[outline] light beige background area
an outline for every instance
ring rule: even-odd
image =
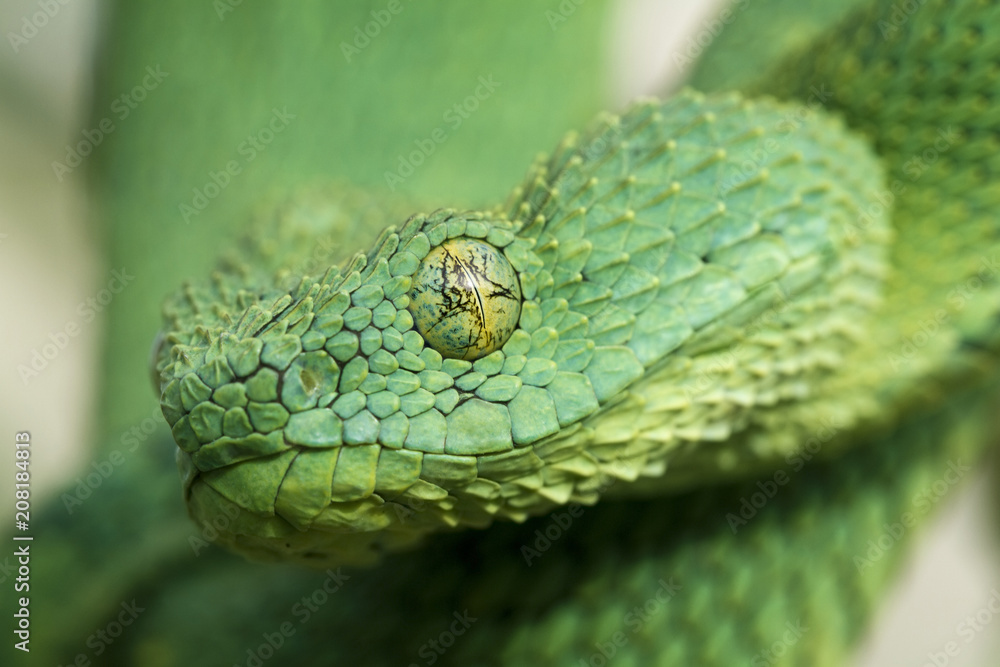
[[[0,309],[2,325],[0,403],[0,437],[12,442],[15,430],[32,431],[32,479],[35,504],[91,465],[86,451],[91,438],[100,320],[85,323],[78,306],[99,292],[111,277],[101,252],[100,226],[89,219],[83,170],[74,171],[59,183],[51,166],[88,125],[90,71],[100,6],[93,0],[68,0],[37,34],[15,51],[6,34],[20,30],[24,17],[40,11],[36,0],[4,0],[0,5],[0,24],[4,38],[0,48]],[[958,635],[958,625],[984,608],[993,591],[1000,591],[1000,553],[995,546],[997,529],[990,490],[996,479],[986,471],[976,471],[976,481],[945,498],[933,524],[924,532],[855,662],[856,667],[933,666],[928,656],[955,640],[961,650],[945,664],[954,667],[992,667],[1000,662],[1000,614],[966,642],[967,635]],[[620,0],[610,26],[617,38],[608,59],[613,76],[613,105],[659,90],[682,77],[672,58],[688,35],[698,32],[722,1],[694,3],[677,0]],[[40,351],[70,322],[81,328],[36,377],[23,380],[17,366],[30,366],[33,351]],[[12,498],[12,475],[0,475],[0,498]],[[0,519],[10,522],[14,503],[0,503]]]

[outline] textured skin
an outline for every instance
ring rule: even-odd
[[[502,634],[503,655],[512,665],[607,653],[610,639],[633,664],[732,664],[738,654],[762,661],[778,621],[768,617],[760,625],[703,627],[699,608],[740,608],[751,595],[741,580],[787,581],[804,627],[824,631],[795,638],[794,664],[836,664],[863,619],[893,559],[859,546],[853,531],[892,534],[946,471],[962,471],[988,437],[989,398],[966,398],[984,417],[957,423],[947,409],[896,432],[891,425],[902,415],[936,405],[950,388],[982,386],[995,369],[997,294],[994,288],[996,169],[979,143],[994,138],[998,120],[976,100],[997,90],[997,45],[987,37],[994,7],[962,2],[943,29],[944,4],[930,3],[895,27],[886,23],[887,2],[850,17],[843,27],[756,84],[757,91],[806,100],[817,94],[871,140],[889,172],[886,180],[864,146],[822,115],[765,101],[684,93],[665,103],[643,103],[567,141],[535,166],[504,208],[485,213],[437,212],[385,232],[371,251],[332,273],[259,298],[268,307],[235,298],[233,312],[196,320],[174,313],[160,363],[166,415],[178,437],[190,511],[201,524],[234,515],[219,540],[255,558],[297,560],[323,566],[367,561],[431,532],[551,512],[560,532],[573,522],[558,507],[594,504],[603,494],[630,495],[709,484],[746,471],[803,467],[818,443],[825,457],[882,432],[878,445],[847,456],[833,474],[898,476],[897,484],[851,507],[842,528],[832,523],[836,505],[823,491],[796,496],[798,520],[822,525],[806,544],[842,569],[800,589],[794,574],[803,549],[784,551],[776,539],[746,563],[723,557],[690,564],[662,543],[595,551],[596,573],[615,570],[607,558],[627,557],[634,579],[624,585],[611,575],[587,577],[597,592],[572,586],[547,599],[533,621],[471,635],[457,664],[471,664]],[[399,296],[429,249],[461,236],[484,239],[503,251],[518,273],[523,297],[519,327],[502,349],[470,365],[443,360],[419,338],[386,347],[384,333],[366,349],[358,344],[378,307],[390,313],[381,329],[411,333]],[[297,378],[308,355],[333,369],[329,386],[300,401],[297,393],[267,396],[290,411],[280,450],[226,440],[223,413],[209,388],[185,401],[184,378],[235,382],[270,364]],[[644,508],[617,504],[585,529],[589,545],[616,543],[601,536],[626,513],[636,532],[649,523]],[[959,92],[934,45],[951,35],[969,48],[963,70],[977,88]],[[732,535],[779,530],[736,503],[723,516]],[[292,336],[285,357],[268,363],[268,326]],[[541,533],[518,549],[526,565],[543,559],[548,544]],[[224,356],[235,369],[238,346],[257,346],[246,371],[215,372]],[[218,413],[219,428],[185,431],[201,409]],[[669,600],[685,588],[700,601],[674,612]],[[684,641],[656,642],[662,628],[690,628]],[[328,321],[332,303],[336,325],[306,345],[304,339]],[[656,624],[634,611],[629,596],[655,610]],[[507,561],[485,567],[496,577],[516,566]],[[724,532],[708,538],[724,554],[730,548]],[[411,386],[391,377],[401,369],[417,376]],[[341,329],[360,332],[342,352]],[[385,390],[400,397],[387,408],[377,400]],[[305,455],[331,462],[294,468]],[[507,604],[486,589],[486,607]],[[698,540],[688,537],[682,554],[694,554]],[[789,609],[778,603],[775,614],[791,622]],[[679,581],[662,578],[664,560]],[[545,564],[531,576],[554,576]],[[935,450],[932,433],[949,444]],[[350,410],[340,406],[361,389]],[[665,510],[654,520],[674,524]],[[201,338],[184,337],[198,325]]]
[[[995,283],[975,276],[993,248],[988,219],[966,216],[972,202],[987,202],[997,152],[983,149],[997,125],[995,115],[973,104],[979,91],[996,91],[994,40],[948,53],[957,37],[947,32],[943,45],[908,53],[917,62],[936,49],[937,83],[952,80],[940,70],[979,63],[977,77],[959,78],[956,92],[910,109],[933,119],[941,105],[959,126],[978,127],[977,141],[955,144],[971,165],[964,180],[947,177],[957,164],[938,160],[939,177],[903,181],[917,190],[940,180],[948,189],[914,197],[903,225],[891,216],[896,231],[884,293],[905,297],[896,311],[877,311],[867,322],[884,322],[881,354],[849,359],[809,392],[855,408],[868,418],[849,427],[808,400],[787,401],[781,410],[753,412],[763,423],[746,429],[746,435],[790,423],[813,424],[802,457],[756,457],[768,470],[750,481],[706,488],[705,478],[753,471],[720,467],[717,446],[738,456],[753,452],[732,442],[685,447],[688,475],[680,476],[680,456],[672,462],[675,483],[698,490],[640,501],[606,500],[582,510],[573,506],[518,524],[500,521],[488,530],[436,536],[422,549],[388,556],[382,568],[342,570],[350,577],[304,621],[301,601],[316,595],[331,575],[271,565],[252,565],[202,546],[211,533],[195,532],[177,516],[176,484],[164,465],[165,443],[155,442],[70,518],[60,506],[43,534],[47,548],[33,561],[38,583],[59,582],[59,589],[32,599],[39,618],[60,620],[39,648],[66,665],[84,648],[87,635],[114,617],[121,599],[136,596],[148,611],[103,655],[102,664],[183,665],[248,664],[248,655],[287,622],[294,630],[269,664],[445,664],[468,665],[601,664],[603,650],[621,665],[844,664],[914,532],[895,527],[908,512],[922,519],[941,498],[933,491],[953,466],[973,465],[993,437],[997,389],[986,382],[993,369]],[[879,72],[883,61],[897,62],[899,42],[882,40],[875,21],[852,25],[830,39],[818,56],[798,57],[798,66],[809,72],[812,59],[850,58],[860,39],[865,70]],[[901,26],[915,34],[977,17],[984,36],[996,31],[991,5],[926,3]],[[279,218],[324,220],[328,211],[353,198],[325,193],[300,194],[277,208]],[[729,519],[780,470],[790,478],[744,525]],[[478,620],[442,655],[428,647],[465,609]],[[295,250],[293,240],[275,243],[254,276],[237,277],[234,284],[269,283],[276,266],[267,262]],[[918,337],[929,294],[939,296],[946,326]],[[412,210],[434,210],[422,204],[357,217],[379,227],[400,223]],[[371,247],[372,228],[340,229],[346,250]],[[909,128],[888,115],[868,135],[908,137]],[[808,452],[834,454],[840,441],[859,444],[832,462],[820,462]],[[847,97],[873,93],[850,77],[837,88]],[[886,166],[888,174],[901,174],[908,156],[897,153]],[[121,136],[114,155],[146,147]],[[800,620],[803,630],[790,646],[780,640]],[[912,370],[892,373],[892,354],[901,357]],[[792,77],[774,92],[806,91]],[[134,216],[113,212],[124,230],[137,222]],[[736,365],[730,362],[705,374],[713,380]],[[116,333],[126,346],[137,332],[126,328]],[[208,252],[185,234],[182,248]],[[796,357],[808,352],[812,339],[797,341]],[[868,122],[845,105],[852,125]],[[608,496],[628,486],[617,482],[604,490]],[[67,602],[64,590],[70,585],[81,593]],[[137,44],[157,33],[135,31]],[[891,13],[891,3],[881,3],[877,16]],[[317,274],[313,268],[299,266],[292,272]],[[889,319],[894,314],[917,318],[906,322]],[[929,291],[940,269],[941,284]],[[135,247],[125,235],[117,243]],[[456,174],[469,167],[457,160]]]
[[[863,325],[878,300],[887,232],[886,215],[878,215],[862,237],[851,233],[856,208],[875,196],[882,177],[872,156],[833,122],[817,118],[786,128],[788,108],[685,93],[666,103],[646,102],[562,144],[553,157],[536,165],[503,212],[419,215],[381,235],[372,250],[316,278],[282,274],[276,285],[241,284],[236,290],[186,290],[167,309],[166,341],[160,348],[161,404],[177,443],[191,514],[203,525],[235,515],[221,539],[255,557],[297,559],[324,565],[370,560],[379,551],[409,544],[422,533],[453,527],[485,527],[494,518],[521,520],[570,502],[594,504],[615,478],[671,486],[675,459],[704,483],[734,468],[798,452],[795,443],[815,422],[784,416],[779,427],[754,429],[767,415],[809,395],[861,344]],[[431,249],[463,239],[480,239],[503,252],[518,275],[523,297],[519,325],[502,348],[476,361],[445,359],[415,331],[409,309],[414,277]],[[746,363],[721,374],[711,370],[720,363],[719,348],[739,342]],[[408,512],[413,503],[424,503],[427,511]]]

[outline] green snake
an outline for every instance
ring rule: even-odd
[[[369,252],[305,277],[279,267],[277,284],[253,278],[260,257],[232,261],[209,288],[190,287],[167,307],[168,326],[157,351],[162,408],[177,441],[190,511],[203,525],[232,514],[221,541],[258,556],[333,564],[366,560],[436,529],[488,526],[495,518],[523,520],[570,503],[594,504],[615,478],[653,489],[764,465],[797,452],[820,416],[836,420],[841,430],[866,418],[854,369],[875,352],[864,345],[866,325],[881,296],[888,211],[860,227],[858,211],[876,198],[883,180],[875,161],[835,123],[811,118],[786,129],[788,106],[682,94],[667,103],[645,102],[561,147],[532,171],[504,209],[486,213],[445,210],[415,217],[382,233]],[[281,239],[280,230],[254,230],[256,238]]]
[[[244,257],[230,258],[211,285],[189,287],[169,303],[156,357],[162,408],[178,445],[187,503],[199,523],[233,515],[220,540],[259,558],[335,564],[365,562],[438,530],[488,526],[494,519],[522,520],[573,503],[594,504],[615,481],[614,494],[653,493],[769,469],[800,454],[825,421],[836,434],[833,451],[917,403],[912,388],[963,378],[952,367],[990,331],[992,313],[980,294],[969,297],[984,322],[952,322],[956,284],[990,282],[997,269],[989,244],[995,191],[979,142],[996,137],[988,104],[996,74],[984,18],[957,27],[970,61],[962,78],[914,56],[939,39],[919,16],[897,34],[858,29],[879,12],[867,13],[761,83],[759,89],[789,97],[829,80],[835,110],[874,138],[888,176],[865,144],[836,122],[793,103],[685,91],[666,102],[643,102],[566,141],[535,165],[505,205],[477,213],[445,209],[414,216],[382,232],[371,248],[339,264],[287,268],[309,252],[310,235],[287,219],[254,231]],[[949,89],[967,79],[984,82],[975,94],[959,96]],[[954,234],[946,262],[929,238]],[[953,229],[942,230],[942,210],[962,206]],[[911,360],[900,342],[919,338],[924,348]],[[876,77],[861,87],[855,77]],[[839,55],[864,54],[860,62]]]
[[[806,99],[818,80],[834,91],[828,105],[854,129],[794,102],[683,92],[664,102],[642,102],[567,139],[533,167],[505,205],[478,212],[445,209],[411,216],[382,232],[372,246],[339,264],[302,265],[316,233],[330,233],[334,220],[312,220],[308,230],[280,217],[253,232],[243,254],[228,259],[210,285],[189,287],[171,301],[156,358],[162,408],[176,440],[189,512],[203,527],[221,526],[217,540],[256,559],[296,561],[323,567],[369,563],[440,531],[474,528],[596,504],[605,495],[657,494],[789,465],[819,440],[827,457],[926,402],[927,390],[979,383],[995,329],[995,217],[998,192],[985,142],[996,142],[997,47],[989,32],[996,24],[971,2],[947,9],[931,4],[889,34],[877,23],[884,4],[853,17],[819,44],[763,79],[754,92]],[[724,516],[734,534],[754,517],[742,505]],[[542,556],[541,542],[520,549],[527,564]],[[961,45],[961,73],[941,54]],[[872,137],[877,157],[855,132]]]
[[[867,547],[923,507],[914,500],[949,474],[982,458],[996,404],[997,290],[998,115],[991,101],[1000,89],[1000,4],[928,1],[903,10],[886,1],[863,7],[745,87],[742,93],[688,91],[605,115],[534,163],[504,204],[477,210],[423,207],[345,187],[303,187],[263,212],[209,280],[184,286],[164,307],[165,325],[154,346],[154,382],[175,441],[187,507],[203,540],[221,543],[254,559],[311,564],[324,574],[237,568],[227,556],[189,572],[162,599],[128,657],[160,656],[164,664],[243,660],[263,635],[292,620],[296,632],[282,640],[281,663],[462,664],[842,664],[901,554]],[[168,637],[242,637],[196,650]],[[250,599],[259,622],[253,638],[241,631],[240,609]],[[317,586],[326,586],[333,603],[296,608]],[[320,248],[337,241],[339,262]]]

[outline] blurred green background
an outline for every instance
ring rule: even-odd
[[[167,40],[188,34],[204,68],[224,74],[241,55],[230,42],[248,16],[237,6],[220,13],[208,1],[183,19],[199,21],[197,30],[168,22],[180,12],[158,12],[121,2],[116,14],[109,5],[85,0],[44,3],[59,8],[42,22],[32,18],[43,10],[37,0],[4,0],[0,13],[6,43],[0,50],[0,312],[4,313],[0,421],[8,438],[17,430],[32,431],[32,483],[36,507],[92,465],[98,419],[117,432],[158,417],[153,394],[133,392],[135,374],[142,374],[160,303],[145,290],[123,291],[116,309],[147,314],[107,326],[103,304],[92,302],[119,269],[141,277],[172,270],[178,255],[191,267],[208,267],[218,249],[199,241],[207,226],[239,219],[246,198],[327,170],[373,188],[386,188],[385,172],[398,170],[398,158],[440,125],[449,137],[399,188],[435,205],[469,205],[501,199],[522,174],[535,151],[550,147],[567,129],[585,124],[595,108],[616,109],[633,97],[670,90],[683,79],[691,37],[704,31],[721,0],[695,6],[675,0],[624,0],[583,4],[569,26],[553,25],[545,12],[558,10],[559,2],[537,3],[537,33],[486,39],[480,27],[509,11],[496,3],[455,6],[452,42],[440,44],[441,53],[411,54],[385,34],[350,56],[386,72],[398,58],[461,59],[463,53],[518,47],[518,39],[563,39],[571,47],[573,36],[599,30],[606,38],[591,53],[598,76],[554,86],[522,73],[538,66],[529,58],[506,57],[510,70],[481,73],[499,83],[495,96],[455,126],[442,121],[443,112],[481,85],[478,77],[450,80],[448,71],[427,71],[439,89],[447,82],[455,94],[430,101],[420,97],[429,80],[408,76],[371,82],[362,68],[310,67],[297,58],[327,37],[324,30],[300,31],[302,43],[286,48],[261,38],[274,66],[259,72],[258,95],[234,96],[226,109],[205,106],[210,97],[168,63],[126,62],[136,40],[161,31]],[[953,636],[956,625],[983,605],[984,592],[1000,586],[1000,554],[996,554],[987,512],[989,474],[982,471],[980,480],[949,500],[911,558],[857,659],[857,666],[918,665]],[[141,226],[120,225],[113,242],[88,171],[117,134],[104,133],[80,168],[64,173],[52,163],[67,161],[67,146],[94,132],[107,117],[117,131],[145,137],[133,150],[168,151],[177,132],[205,139],[187,161],[204,165],[204,179],[194,182],[178,173],[133,173],[127,155],[104,167],[111,188],[149,188],[148,207],[177,226],[177,233],[150,238]],[[255,148],[243,142],[269,124],[277,108],[315,123],[342,94],[353,94],[356,126],[339,126],[321,142],[291,118],[272,144]],[[1000,650],[999,623],[948,664],[970,666],[991,664]],[[196,215],[182,210],[233,160],[246,170]],[[580,96],[559,101],[566,114],[538,115],[538,125],[526,130],[514,121],[542,106],[554,87]],[[96,99],[94,90],[128,90],[145,79],[147,100]],[[116,245],[145,248],[143,266],[115,265]],[[401,119],[373,138],[362,129],[388,107]],[[372,156],[365,164],[322,169],[357,150],[362,141]],[[398,30],[420,30],[420,6],[405,4]],[[98,391],[103,353],[120,354],[121,365],[111,368],[105,392]],[[220,138],[207,113],[238,119]],[[368,7],[358,7],[356,21],[345,21],[343,40],[352,40],[351,26],[364,23]],[[298,95],[309,77],[315,86],[329,86],[329,95]],[[472,170],[461,157],[503,161]],[[11,475],[0,476],[0,497],[12,497]],[[529,151],[499,151],[514,135]],[[144,215],[143,210],[114,211],[117,219]],[[0,514],[11,521],[14,503],[2,503]],[[11,579],[0,573],[3,595],[10,594]],[[53,344],[59,349],[50,359],[36,356]],[[159,63],[166,76],[161,80],[152,74]],[[218,39],[202,40],[209,25]],[[117,42],[103,40],[113,25]],[[28,32],[24,21],[43,24]],[[287,155],[299,156],[290,170]]]

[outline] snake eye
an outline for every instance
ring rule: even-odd
[[[484,242],[463,238],[449,240],[434,248],[423,260],[413,278],[409,308],[416,328],[428,344],[444,357],[474,360],[491,353],[503,345],[517,326],[521,304],[521,293],[517,274],[506,258],[494,247]]]

